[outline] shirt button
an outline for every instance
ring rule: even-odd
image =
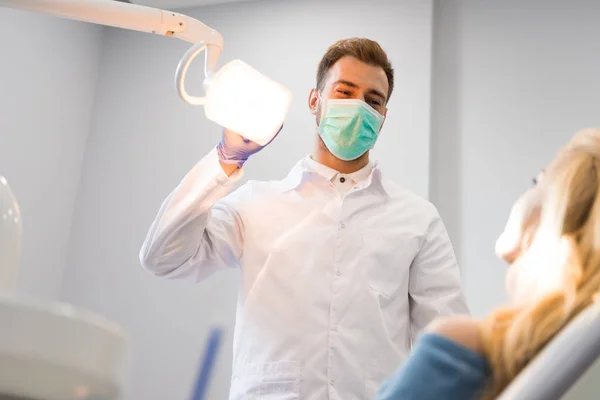
[[[335,383],[335,381],[334,380],[330,380],[330,384],[332,387]]]
[[[340,270],[339,272],[338,270],[336,273],[337,276],[340,276],[341,274]]]
[[[344,183],[346,181],[345,177],[341,177],[340,180],[341,183]]]
[[[345,228],[345,224],[344,223],[340,223],[340,228],[344,229]]]

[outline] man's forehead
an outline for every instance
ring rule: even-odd
[[[338,82],[349,82],[363,89],[375,89],[384,93],[387,95],[389,88],[387,77],[383,68],[365,63],[355,58],[347,56],[339,60],[330,68],[327,78],[326,85],[332,85]]]

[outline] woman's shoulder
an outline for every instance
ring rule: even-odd
[[[447,316],[435,320],[425,328],[425,334],[432,334],[444,337],[476,353],[483,354],[483,343],[480,322],[473,318],[468,316]]]
[[[440,318],[430,324],[415,345],[411,355],[392,377],[385,382],[378,395],[377,400],[404,400],[408,399],[431,400],[443,398],[458,399],[476,399],[483,389],[489,375],[489,369],[487,361],[483,353],[483,347],[479,324],[475,319],[457,316]]]

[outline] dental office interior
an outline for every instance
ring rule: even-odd
[[[233,331],[240,275],[235,268],[218,272],[199,284],[155,278],[141,267],[138,253],[159,205],[191,167],[217,144],[221,137],[221,128],[205,117],[203,108],[181,102],[174,84],[175,68],[190,44],[169,37],[70,20],[33,12],[0,7],[2,61],[0,65],[0,174],[6,178],[19,203],[23,234],[16,297],[42,303],[66,303],[117,323],[128,338],[122,400],[188,399],[195,387],[202,358],[212,327],[221,326],[224,333],[210,378],[208,399],[227,399],[230,385]],[[289,89],[293,97],[283,130],[269,146],[245,165],[244,179],[271,180],[283,178],[298,159],[311,152],[316,122],[307,109],[306,97],[314,85],[317,63],[329,45],[344,37],[366,37],[378,41],[387,52],[396,71],[396,88],[388,106],[388,118],[372,154],[388,178],[429,200],[438,208],[456,252],[468,305],[473,316],[483,316],[507,301],[504,289],[505,264],[494,256],[494,243],[502,231],[513,202],[577,130],[600,123],[600,43],[600,2],[589,0],[256,0],[133,0],[135,4],[176,11],[202,21],[224,37],[220,66],[237,58]],[[600,391],[600,364],[595,363],[563,397],[572,400],[597,398]],[[201,55],[189,70],[186,84],[190,92],[201,93],[204,76]]]

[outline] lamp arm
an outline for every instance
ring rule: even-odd
[[[223,38],[220,33],[197,20],[182,14],[150,7],[109,0],[0,0],[0,7],[4,7],[39,12],[63,18],[131,30],[168,36],[176,38],[194,44],[193,48],[201,50],[187,53],[179,65],[188,64],[201,51],[206,47],[205,72],[205,78],[215,71],[218,59],[223,47]],[[178,72],[176,86],[182,98],[190,104],[201,104],[201,101],[193,101],[191,96],[187,95],[183,86],[185,75]],[[27,32],[27,27],[23,27],[23,31]],[[192,52],[194,57],[188,57]]]

